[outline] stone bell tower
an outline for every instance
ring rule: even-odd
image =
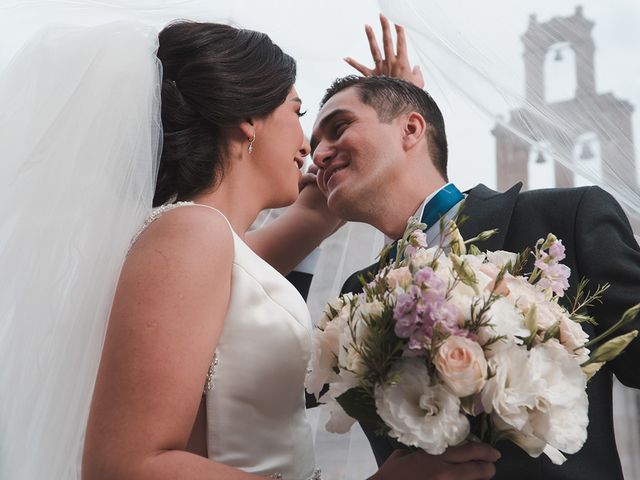
[[[496,125],[492,132],[496,139],[497,183],[499,190],[504,190],[521,180],[525,189],[552,187],[571,187],[608,181],[617,184],[624,183],[634,191],[638,191],[632,129],[633,106],[627,101],[617,98],[611,93],[597,93],[595,84],[594,63],[595,44],[591,35],[594,23],[583,16],[582,7],[578,6],[571,17],[555,17],[546,22],[538,22],[535,15],[530,16],[528,28],[521,38],[524,46],[525,96],[527,107],[511,110],[508,122]],[[562,60],[567,50],[575,59],[575,87],[572,98],[556,101],[545,100],[545,94],[552,82],[545,85],[545,71],[549,59]],[[595,172],[600,181],[594,182],[574,173],[553,158],[554,151],[577,163],[582,161],[587,171]],[[560,120],[571,123],[560,132],[552,126]],[[512,132],[521,132],[534,141],[533,145]],[[639,219],[631,219],[637,229],[640,225]],[[543,111],[546,115],[538,115],[537,111]]]

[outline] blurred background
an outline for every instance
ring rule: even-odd
[[[586,1],[548,0],[445,1],[301,0],[262,1],[258,0],[70,0],[64,1],[0,0],[0,73],[30,34],[46,25],[61,23],[92,25],[120,19],[137,19],[160,28],[175,18],[222,22],[265,32],[299,62],[297,88],[308,114],[301,121],[308,137],[324,91],[334,78],[355,72],[341,59],[350,56],[370,65],[370,57],[363,24],[372,24],[380,37],[378,15],[381,11],[407,28],[410,58],[422,66],[426,87],[443,110],[449,141],[449,177],[463,190],[480,183],[501,191],[522,180],[525,189],[598,184],[612,193],[625,208],[636,234],[640,236],[639,152],[640,130],[636,109],[640,107],[640,4],[636,0]],[[318,318],[326,301],[337,294],[346,276],[372,262],[382,245],[382,236],[364,224],[347,224],[323,244],[308,301],[313,318]],[[376,469],[364,435],[357,429],[343,436],[324,433],[325,412],[318,408],[309,415],[316,432],[319,463],[327,479],[364,478]],[[615,393],[617,436],[626,479],[640,479],[640,445],[639,398],[636,392],[617,386]],[[279,212],[265,212],[255,223],[267,222]]]

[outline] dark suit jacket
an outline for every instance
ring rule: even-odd
[[[591,338],[614,324],[626,309],[640,301],[640,251],[627,219],[617,202],[608,193],[597,187],[537,190],[520,193],[521,183],[504,193],[497,193],[480,184],[468,192],[464,210],[469,219],[460,229],[464,238],[471,238],[483,230],[498,228],[500,232],[489,240],[476,244],[482,250],[504,250],[519,252],[552,232],[564,242],[567,258],[562,262],[571,268],[570,289],[565,295],[572,298],[580,278],[589,278],[592,290],[597,284],[611,283],[602,305],[593,308],[591,312],[598,322],[598,327],[584,326]],[[615,480],[623,478],[615,443],[612,418],[612,377],[613,373],[625,386],[640,388],[640,340],[635,340],[625,353],[609,364],[592,378],[588,386],[590,424],[588,428],[588,438],[583,448],[576,454],[570,456],[563,466],[554,466],[544,455],[534,460],[509,441],[497,445],[503,456],[498,462],[496,480]],[[392,453],[392,447],[385,438],[378,437],[364,427],[379,465]],[[344,284],[342,293],[362,291],[357,276],[378,270],[377,263],[351,276]],[[640,329],[640,318],[624,330]]]

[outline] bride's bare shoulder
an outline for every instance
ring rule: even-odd
[[[224,270],[230,269],[233,258],[233,238],[231,228],[225,217],[219,212],[211,208],[197,205],[191,205],[175,208],[162,214],[149,225],[138,238],[132,247],[126,262],[136,264],[138,260],[145,264],[155,263],[154,259],[159,256],[165,264],[181,263],[187,269],[189,265],[200,264]]]

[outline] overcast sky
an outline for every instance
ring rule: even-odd
[[[351,73],[351,69],[340,59],[350,56],[368,61],[369,54],[363,31],[364,23],[377,24],[377,13],[388,4],[399,5],[404,2],[361,0],[227,0],[140,0],[64,1],[0,0],[0,70],[25,39],[37,28],[47,23],[56,22],[95,24],[117,19],[136,17],[159,27],[175,17],[231,22],[237,25],[266,32],[298,61],[298,90],[309,112],[303,119],[304,129],[309,133],[324,89],[335,77]],[[495,117],[516,106],[514,100],[504,102],[483,94],[480,82],[465,70],[465,62],[478,63],[495,82],[503,84],[500,91],[524,95],[521,36],[526,29],[530,14],[535,13],[540,21],[573,14],[577,2],[564,0],[539,0],[535,2],[504,0],[481,2],[470,0],[424,0],[417,3],[430,29],[431,41],[410,31],[410,55],[423,66],[428,89],[440,104],[445,116],[450,144],[450,175],[464,188],[481,181],[495,187],[495,153],[493,137],[490,133]],[[582,1],[585,16],[596,23],[593,33],[596,45],[596,83],[599,92],[610,92],[640,108],[640,3],[636,0]],[[635,112],[634,121],[636,143],[640,144],[640,123]],[[422,56],[418,57],[416,45],[419,40]],[[478,103],[474,105],[469,99],[471,95]],[[417,20],[409,15],[409,23]]]

